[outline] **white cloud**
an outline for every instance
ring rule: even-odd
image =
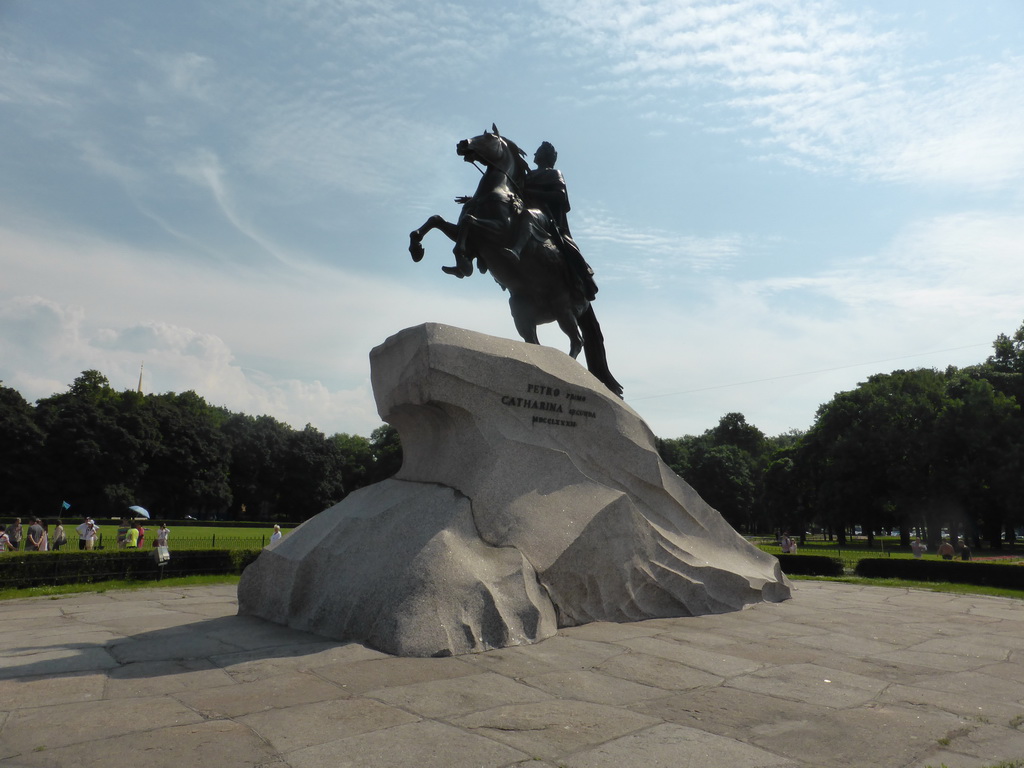
[[[153,60],[154,64],[163,72],[167,88],[160,89],[159,93],[165,94],[168,88],[175,93],[197,100],[207,100],[210,96],[210,84],[216,73],[215,62],[210,58],[191,51],[157,55]],[[144,56],[149,55],[144,52],[139,52]]]
[[[31,50],[5,36],[4,43],[11,42],[0,50],[0,103],[5,102],[29,109],[44,108],[49,111],[55,110],[63,111],[72,103],[77,102],[76,92],[84,86],[93,83],[96,70],[91,61],[73,54],[48,48]]]
[[[551,14],[562,21],[557,32],[586,42],[589,56],[599,50],[613,91],[642,104],[652,92],[668,100],[702,94],[708,108],[723,103],[747,118],[742,123],[760,128],[765,149],[778,159],[827,172],[852,172],[867,177],[914,184],[943,184],[1002,189],[1024,176],[1024,99],[1024,59],[995,52],[989,61],[942,61],[922,65],[913,59],[916,44],[927,38],[927,31],[895,26],[910,20],[851,13],[830,2],[807,0],[744,0],[737,2],[662,0],[645,4],[584,0],[546,5]],[[672,112],[664,101],[657,114]],[[720,87],[733,94],[723,100]]]
[[[210,403],[254,415],[268,413],[300,429],[308,421],[324,430],[341,430],[345,427],[367,435],[378,423],[366,381],[349,389],[331,390],[319,380],[303,381],[293,378],[280,378],[242,367],[224,341],[216,336],[164,323],[153,323],[122,328],[83,328],[88,317],[81,307],[63,307],[38,297],[18,297],[9,301],[0,301],[0,329],[6,341],[0,346],[5,363],[0,367],[5,384],[20,391],[30,401],[65,390],[82,370],[96,368],[106,375],[115,389],[135,389],[141,371],[144,393],[194,390]]]
[[[603,268],[602,275],[607,279],[616,280],[625,277],[645,285],[660,285],[689,277],[694,273],[704,273],[728,269],[743,253],[758,248],[747,237],[734,233],[707,237],[693,236],[667,230],[650,228],[640,229],[612,216],[598,212],[578,217],[577,239],[586,240],[588,253],[605,248],[614,249],[618,257]]]
[[[881,250],[838,268],[784,278],[703,281],[701,301],[669,301],[652,288],[642,299],[643,313],[597,304],[609,347],[609,358],[614,374],[626,384],[626,398],[659,435],[671,436],[704,431],[726,412],[738,411],[770,434],[811,426],[815,406],[831,399],[835,392],[853,388],[870,374],[902,368],[967,365],[983,361],[991,352],[991,343],[998,333],[1012,333],[1024,318],[1024,304],[1017,289],[1024,277],[1024,217],[971,212],[912,221]]]
[[[309,421],[325,432],[343,431],[366,435],[380,423],[369,387],[369,351],[391,334],[429,319],[509,337],[514,331],[501,291],[487,276],[459,282],[462,288],[451,293],[423,291],[422,286],[441,277],[455,286],[454,279],[440,274],[438,256],[446,252],[431,250],[431,262],[419,266],[404,258],[395,265],[394,278],[376,278],[310,264],[266,270],[219,265],[182,264],[173,253],[147,252],[110,242],[76,238],[63,243],[50,234],[26,234],[0,228],[0,251],[11,254],[0,295],[0,378],[32,401],[65,389],[82,370],[95,368],[107,375],[115,389],[135,388],[140,364],[145,363],[145,390],[158,392],[194,390],[214,404],[257,415],[265,412],[299,428]]]
[[[1024,310],[1017,287],[1024,278],[1024,217],[976,212],[964,212],[908,223],[880,253],[818,275],[746,283],[748,288],[757,294],[781,296],[788,292],[807,292],[820,294],[847,308],[868,312],[892,312],[910,315],[916,312],[941,313],[949,316],[947,322],[960,323],[967,317],[988,316],[1012,317]]]

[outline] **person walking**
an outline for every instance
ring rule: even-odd
[[[10,548],[13,550],[20,550],[23,534],[21,519],[19,516],[8,529],[8,534],[10,542]]]

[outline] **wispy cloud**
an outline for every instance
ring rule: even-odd
[[[600,50],[611,89],[642,104],[645,94],[657,93],[684,109],[692,99],[703,100],[705,108],[724,107],[745,118],[742,122],[763,132],[762,151],[782,160],[828,172],[850,172],[873,178],[917,184],[939,183],[987,188],[1005,187],[1024,176],[1024,133],[1014,128],[1024,123],[1024,59],[995,52],[988,61],[958,60],[920,63],[912,53],[927,31],[899,26],[905,19],[839,10],[837,4],[812,0],[761,0],[622,3],[607,0],[547,3],[547,11],[560,22],[558,33],[586,43],[589,53]],[[734,96],[722,99],[722,86]]]
[[[614,253],[614,259],[607,259],[602,275],[614,280],[626,278],[648,285],[664,285],[676,279],[685,279],[694,273],[704,273],[729,269],[743,254],[758,247],[747,238],[738,234],[726,234],[710,237],[702,237],[651,228],[640,229],[616,217],[598,212],[581,216],[576,229],[577,237],[587,243],[587,253]]]
[[[190,51],[153,54],[146,52],[138,52],[141,57],[149,57],[155,67],[164,74],[163,86],[154,92],[157,96],[165,97],[168,91],[191,99],[203,101],[211,97],[212,83],[216,75],[216,67],[212,58]]]
[[[218,156],[210,149],[199,149],[191,156],[179,162],[176,170],[181,175],[209,193],[223,217],[240,235],[283,264],[294,266],[295,262],[285,251],[273,243],[249,221],[245,220],[238,210],[225,178],[226,172]]]
[[[68,53],[50,50],[40,51],[28,51],[25,46],[4,36],[1,41],[12,44],[0,46],[0,103],[5,102],[23,109],[44,108],[48,110],[61,109],[78,100],[77,93],[81,87],[94,82],[95,68],[92,62],[85,58]]]
[[[835,301],[837,305],[856,312],[874,313],[909,323],[918,315],[944,314],[961,322],[968,318],[986,316],[1012,319],[1024,311],[1017,287],[1024,279],[1024,217],[976,212],[966,212],[910,222],[880,252],[822,273],[790,278],[771,278],[761,281],[743,281],[744,291],[786,300],[799,308],[800,296],[818,295]]]

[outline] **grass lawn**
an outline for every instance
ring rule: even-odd
[[[860,559],[888,557],[902,559],[914,559],[910,550],[900,550],[898,537],[876,537],[874,547],[868,547],[865,539],[849,538],[847,544],[840,547],[835,541],[809,540],[798,548],[798,555],[821,555],[840,559],[846,569],[852,572]],[[1024,550],[1019,546],[1007,546],[1002,550],[984,549],[973,551],[972,560],[980,562],[995,562],[1012,564],[1024,561]],[[760,549],[774,555],[781,555],[781,549],[773,539],[757,537],[751,540]],[[929,552],[922,557],[927,560],[940,560],[940,556]]]
[[[170,532],[168,541],[170,550],[223,549],[258,549],[268,544],[273,533],[273,526],[269,525],[265,528],[244,528],[227,525],[214,527],[179,525],[168,524]],[[117,531],[118,525],[101,525],[100,530],[104,549],[116,549]],[[150,547],[160,523],[144,523],[145,533],[143,548]],[[77,534],[72,526],[66,526],[70,549],[77,549]],[[282,528],[282,532],[286,535],[291,529]]]
[[[172,525],[169,541],[171,551],[194,549],[259,549],[268,543],[274,528],[241,528],[228,525],[212,527]],[[101,592],[114,589],[131,589],[229,583],[237,583],[239,576],[197,576],[151,581],[115,581],[20,589],[0,589],[0,600],[38,596],[56,596],[81,592]],[[822,555],[839,558],[851,574],[858,561],[865,558],[887,557],[913,559],[912,553],[898,550],[898,539],[875,539],[875,546],[868,547],[865,540],[850,539],[846,545],[839,547],[835,541],[808,541],[798,549],[800,555]],[[959,594],[986,595],[1024,599],[1024,591],[963,584],[863,578],[851,575],[840,577],[817,577],[789,576],[794,580],[808,579],[887,587],[910,588]],[[1024,547],[1008,547],[1000,551],[982,550],[975,553],[975,561],[1024,563]],[[105,547],[111,549],[116,547],[116,525],[102,525],[101,530]],[[752,540],[762,550],[775,555],[781,554],[781,549],[772,539],[763,538]],[[70,524],[68,530],[71,535],[70,550],[77,551],[77,536]],[[146,525],[146,542],[151,541],[158,525]],[[937,555],[927,554],[924,559],[939,559]],[[286,535],[291,529],[282,529]]]
[[[798,555],[813,555],[826,556],[840,559],[848,575],[840,577],[805,576],[790,575],[789,579],[829,581],[887,587],[910,588],[955,594],[996,596],[1024,599],[1024,591],[994,587],[945,582],[931,582],[904,580],[889,578],[865,578],[852,575],[860,560],[870,558],[914,559],[912,552],[899,549],[898,537],[876,537],[874,546],[868,548],[866,539],[850,538],[841,548],[835,541],[809,540],[798,548]],[[1002,550],[992,550],[984,549],[973,552],[973,561],[1012,564],[1024,563],[1024,550],[1019,546],[1007,546]],[[774,555],[781,555],[781,549],[772,538],[756,538],[751,541],[762,550]],[[942,560],[937,554],[931,553],[923,555],[923,560]]]

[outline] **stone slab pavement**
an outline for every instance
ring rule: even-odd
[[[0,602],[0,766],[114,766],[248,768],[444,767],[617,768],[876,766],[975,768],[1024,759],[1024,601],[798,580],[791,602],[758,605],[730,614],[575,627],[535,645],[449,658],[394,658],[354,643],[342,644],[237,614],[235,586],[146,589]]]

